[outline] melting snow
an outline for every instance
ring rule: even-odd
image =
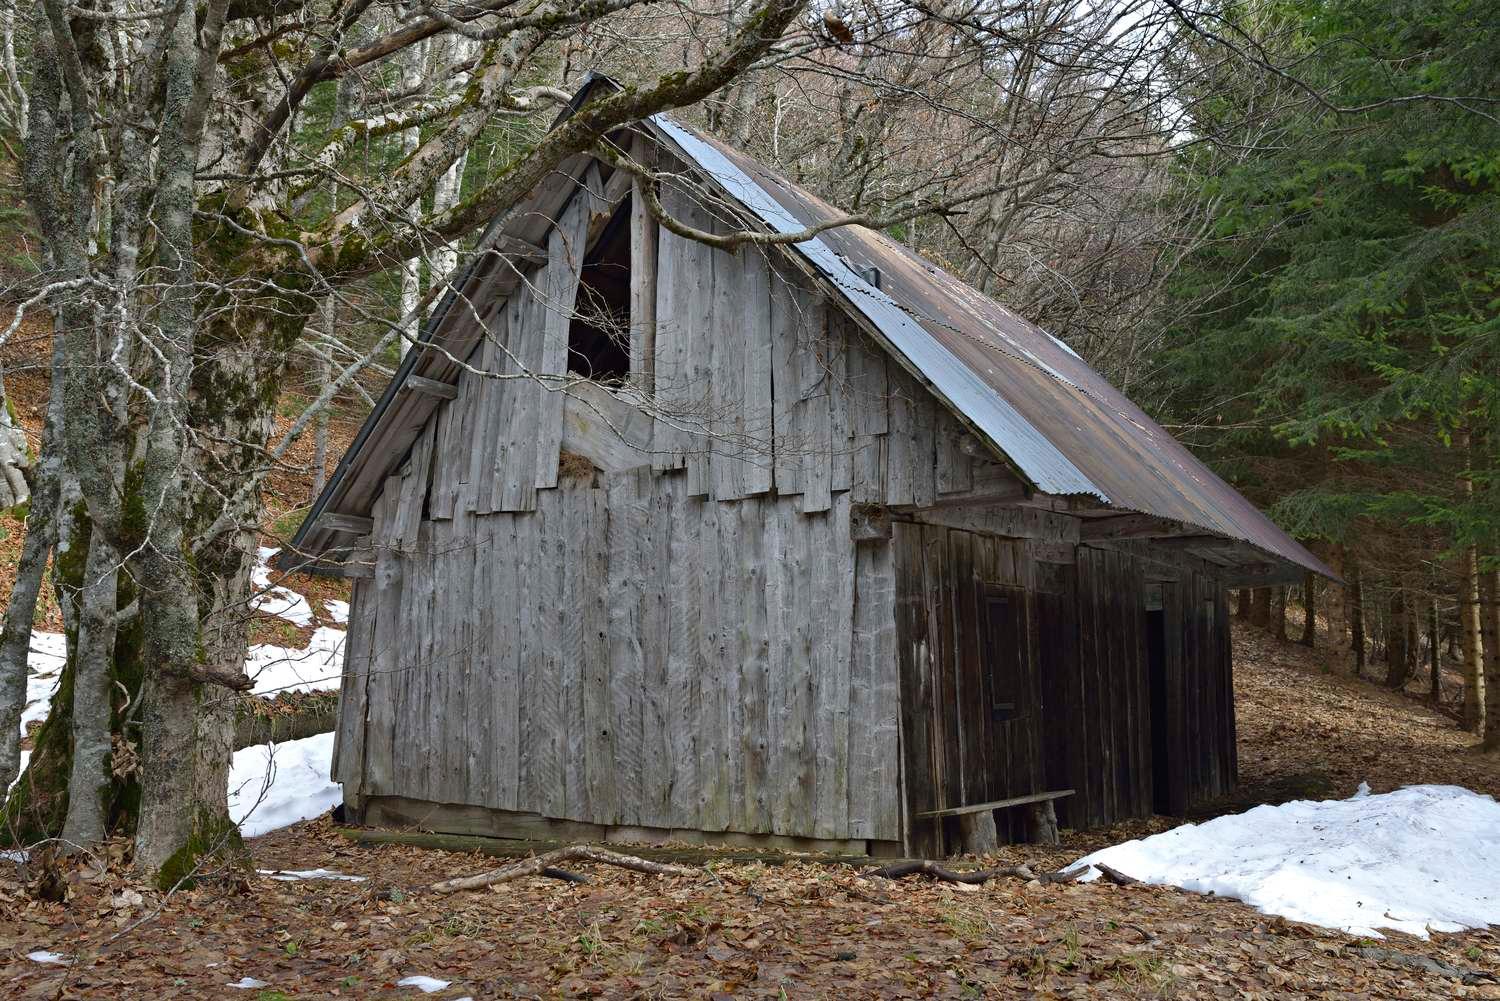
[[[446,988],[451,982],[425,976],[415,975],[406,977],[397,982],[397,986],[409,986],[416,987],[425,993],[432,993]]]
[[[227,987],[239,989],[252,989],[261,988],[269,986],[267,982],[247,976],[237,982],[226,984]]]
[[[245,670],[254,683],[253,694],[272,697],[281,692],[303,692],[336,690],[340,687],[345,631],[319,626],[305,649],[294,649],[266,644],[251,646]]]
[[[38,963],[44,964],[67,965],[70,961],[67,957],[55,952],[39,950],[27,953],[27,958]]]
[[[229,776],[229,814],[240,826],[243,837],[253,837],[324,813],[342,801],[341,785],[330,780],[333,733],[325,733],[302,739],[254,746],[235,752]]]
[[[320,879],[340,881],[365,881],[365,877],[345,874],[321,868],[307,870],[256,870],[261,874],[278,881],[294,881]]]
[[[350,607],[349,603],[338,599],[324,599],[324,605],[327,613],[337,624],[347,624],[349,619]]]
[[[1239,899],[1266,913],[1365,936],[1380,937],[1378,929],[1391,929],[1426,938],[1431,931],[1448,932],[1500,923],[1500,805],[1491,797],[1453,786],[1419,785],[1376,796],[1363,784],[1353,798],[1337,801],[1296,801],[1252,810],[1113,846],[1079,860],[1072,868],[1100,862],[1143,881]]]
[[[252,584],[256,593],[251,603],[252,609],[285,619],[299,626],[312,625],[315,620],[310,605],[305,597],[286,588],[271,585],[269,561],[279,550],[275,548],[259,547],[259,562],[252,572]]]

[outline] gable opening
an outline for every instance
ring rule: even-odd
[[[617,208],[598,239],[588,252],[582,266],[574,311],[569,330],[568,372],[601,382],[621,382],[630,375],[631,199],[627,196]]]

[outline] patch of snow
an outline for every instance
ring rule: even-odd
[[[66,659],[66,637],[62,634],[33,631],[28,652],[28,672],[24,705],[20,723],[21,732],[24,736],[30,723],[44,719],[49,712],[51,698],[57,687]]]
[[[68,965],[71,961],[64,955],[54,952],[42,950],[37,950],[27,954],[27,958],[39,964]]]
[[[244,837],[254,837],[324,813],[342,801],[341,785],[330,780],[334,733],[324,733],[303,739],[252,746],[235,752],[228,781],[229,811]]]
[[[299,626],[312,625],[315,620],[310,605],[305,597],[284,587],[271,586],[269,561],[279,550],[275,548],[260,547],[257,565],[252,571],[251,581],[256,593],[251,603],[252,609],[285,619]]]
[[[24,774],[28,764],[31,751],[23,748],[19,752],[19,761],[16,779],[12,780],[7,789],[7,796],[12,788],[20,781],[20,777]]]
[[[425,976],[415,975],[406,977],[397,982],[397,986],[409,986],[416,987],[425,993],[432,993],[446,988],[451,982]]]
[[[325,599],[324,604],[326,611],[336,624],[347,624],[349,620],[350,607],[349,603],[338,599]]]
[[[282,692],[302,692],[338,690],[341,680],[345,631],[320,626],[313,634],[306,649],[295,649],[266,644],[255,645],[250,648],[245,672],[253,681],[253,694],[270,697]]]
[[[366,877],[344,874],[331,870],[317,868],[309,870],[256,870],[261,874],[278,881],[293,881],[323,879],[338,881],[365,881]]]
[[[1347,800],[1290,802],[1279,806],[1266,806],[1110,847],[1079,860],[1070,869],[1102,863],[1143,881],[1239,899],[1265,913],[1365,936],[1381,937],[1377,929],[1398,930],[1426,939],[1431,931],[1450,932],[1500,923],[1500,806],[1494,798],[1455,786],[1419,785],[1373,796],[1363,782],[1358,792]]]
[[[263,988],[269,986],[267,982],[247,976],[237,982],[225,984],[228,987],[238,989],[250,989]]]
[[[8,849],[0,849],[0,860],[18,864],[29,862],[29,852],[23,849],[12,850]]]

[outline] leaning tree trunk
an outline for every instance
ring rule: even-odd
[[[25,521],[25,534],[15,578],[0,632],[0,789],[9,788],[19,773],[20,718],[24,708],[29,649],[35,612],[53,543],[61,466],[58,438],[62,413],[62,395],[54,392],[50,397],[42,436],[42,450],[35,468],[33,489]],[[52,371],[57,380],[62,360],[62,337],[54,337]]]

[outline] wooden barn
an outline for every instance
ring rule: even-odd
[[[845,226],[795,244],[708,245],[657,223],[643,184],[654,184],[671,219],[704,233],[798,233],[838,212],[721,142],[660,116],[613,137],[655,180],[585,155],[566,161],[523,205],[493,223],[466,273],[412,348],[282,560],[354,579],[334,768],[350,813],[370,824],[496,835],[630,841],[680,839],[932,857],[962,847],[993,816],[1002,837],[1023,838],[1046,812],[1011,808],[1049,801],[1065,827],[1185,810],[1234,786],[1236,759],[1226,588],[1286,582],[1325,568],[1096,374],[1065,345],[878,232]]]

